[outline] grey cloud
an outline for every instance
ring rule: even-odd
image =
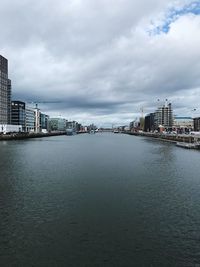
[[[147,0],[135,1],[127,0],[123,1],[117,0],[106,1],[102,0],[67,1],[61,0],[56,1],[50,0],[33,1],[29,0],[3,0],[0,9],[1,32],[0,37],[0,53],[9,58],[10,74],[13,84],[13,97],[27,101],[42,101],[51,102],[43,106],[46,111],[54,113],[58,111],[64,115],[83,120],[89,117],[97,122],[106,121],[125,121],[139,115],[141,107],[145,107],[146,112],[152,111],[157,106],[156,99],[174,99],[173,104],[177,112],[187,112],[187,105],[189,110],[200,101],[200,65],[199,61],[200,33],[200,20],[199,16],[186,15],[171,24],[169,33],[152,36],[149,35],[147,29],[152,20],[161,19],[166,12],[169,5],[180,5],[182,1]],[[180,104],[177,99],[184,96]]]

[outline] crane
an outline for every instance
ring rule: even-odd
[[[29,101],[31,102],[27,102],[25,103],[31,104],[35,104],[35,109],[38,109],[38,104],[47,104],[56,103],[60,103],[64,101]]]

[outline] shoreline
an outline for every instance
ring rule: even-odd
[[[149,138],[161,141],[173,143],[181,142],[186,143],[193,143],[197,141],[200,141],[200,136],[182,135],[174,135],[168,134],[152,133],[144,132],[140,133],[136,132],[122,132],[125,134],[141,137]],[[20,140],[30,139],[35,138],[39,138],[56,136],[67,135],[65,131],[59,131],[59,132],[39,133],[15,133],[4,135],[0,135],[0,141]],[[76,134],[82,134],[86,132],[84,132],[79,132]]]
[[[0,135],[0,141],[18,140],[22,140],[36,138],[50,137],[53,136],[66,135],[66,133],[64,132],[53,132],[49,133],[22,133],[18,134],[20,133],[15,133],[3,135]]]
[[[179,134],[173,135],[169,134],[151,133],[141,132],[143,133],[133,132],[125,132],[125,134],[133,135],[135,136],[151,138],[156,140],[156,139],[160,141],[175,143],[179,142],[186,143],[193,143],[197,141],[200,141],[200,136],[183,135]]]
[[[65,135],[67,136],[66,131],[59,131],[57,132],[41,133],[15,133],[3,135],[4,134],[0,135],[0,141],[4,141],[17,140],[22,140],[36,138],[50,137],[54,136],[58,136]],[[82,134],[86,132],[84,132],[78,132],[75,134]]]

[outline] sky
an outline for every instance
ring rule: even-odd
[[[142,109],[145,114],[153,111],[167,99],[171,102],[175,115],[184,116],[200,116],[200,1],[182,0],[70,0],[42,0],[38,1],[28,0],[1,0],[0,11],[0,54],[9,59],[9,77],[12,81],[12,99],[27,102],[29,106],[34,106],[33,102],[38,102],[41,110],[53,117],[63,117],[69,120],[76,120],[84,124],[94,123],[99,126],[124,125],[140,117]]]

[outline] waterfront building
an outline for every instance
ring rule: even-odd
[[[50,131],[65,131],[66,129],[66,119],[60,118],[50,118],[49,121],[49,127]]]
[[[155,113],[151,113],[145,116],[144,128],[144,131],[147,132],[154,131],[155,129],[155,123],[154,121],[155,117]]]
[[[8,78],[7,93],[8,91],[7,96],[7,101],[8,115],[8,124],[12,123],[11,122],[11,98],[12,86],[10,78],[9,80]]]
[[[88,130],[90,131],[94,131],[98,128],[93,124],[92,124],[88,126]]]
[[[78,132],[78,122],[74,121],[66,121],[66,127],[67,129],[71,129],[76,132],[77,130]]]
[[[135,131],[139,131],[140,129],[140,123],[137,119],[134,121],[130,122],[129,127],[130,127],[130,131],[134,132]]]
[[[81,124],[79,122],[77,125],[77,130],[78,132],[82,131],[83,128]]]
[[[34,109],[28,108],[26,108],[25,111],[25,124],[26,132],[35,132],[35,113]]]
[[[8,79],[8,60],[2,56],[0,54],[0,124],[10,124],[11,122],[11,80]]]
[[[194,127],[194,131],[198,131],[199,133],[200,129],[200,117],[197,117],[193,119]]]
[[[45,114],[41,113],[40,114],[40,123],[41,131],[44,132],[48,132],[49,130],[49,116]]]
[[[34,129],[35,133],[40,133],[41,131],[40,119],[40,115],[41,113],[39,108],[37,108],[37,105],[35,109],[34,108],[35,114],[35,125]]]
[[[25,107],[25,103],[21,101],[12,101],[11,104],[11,124],[14,125],[21,125],[22,127],[22,131],[26,131],[26,124],[25,126],[26,120]]]
[[[174,117],[174,121],[173,128],[179,133],[190,133],[188,132],[192,131],[193,127],[193,119],[191,117],[183,116],[176,116]]]
[[[155,128],[157,129],[161,127],[161,126],[166,129],[168,130],[172,129],[173,125],[173,116],[172,105],[166,101],[166,102],[163,106],[159,107],[158,108],[155,112],[154,118]]]

